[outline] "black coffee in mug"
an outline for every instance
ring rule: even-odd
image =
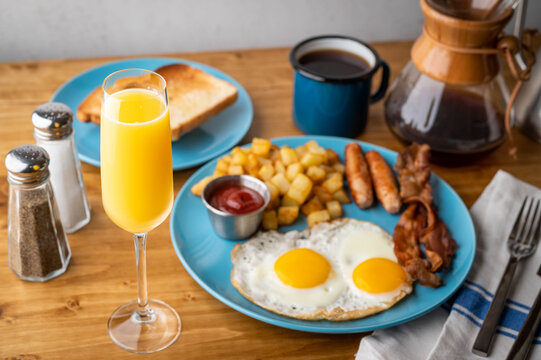
[[[290,62],[295,70],[293,104],[293,110],[292,114],[295,125],[302,131],[309,134],[351,137],[357,137],[363,132],[368,118],[368,105],[383,98],[387,88],[390,73],[388,65],[380,58],[374,49],[362,41],[351,37],[339,35],[325,35],[310,38],[299,43],[290,51]],[[371,82],[374,75],[381,67],[382,77],[379,88],[375,93],[371,93]]]
[[[346,51],[331,49],[326,49],[324,50],[319,50],[307,53],[299,59],[299,63],[312,71],[328,76],[346,76],[363,73],[371,69],[371,67],[365,59],[355,54]]]

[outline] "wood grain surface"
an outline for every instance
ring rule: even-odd
[[[99,169],[83,163],[83,173],[92,209],[92,220],[85,228],[69,236],[73,259],[66,273],[48,283],[32,283],[19,280],[6,265],[6,248],[8,187],[5,166],[0,166],[0,302],[0,359],[126,359],[131,358],[174,359],[353,359],[362,334],[332,335],[307,333],[284,329],[255,320],[227,307],[204,291],[184,270],[174,251],[170,240],[168,221],[150,233],[148,249],[148,278],[150,296],[165,301],[174,307],[182,317],[183,327],[179,340],[168,349],[152,355],[135,355],[121,350],[110,342],[106,329],[107,318],[116,307],[135,298],[136,292],[134,251],[131,236],[113,224],[104,213],[101,203]],[[293,72],[288,61],[288,49],[250,50],[166,55],[205,63],[230,74],[244,86],[252,98],[255,111],[253,125],[242,142],[247,143],[254,137],[272,137],[302,134],[291,122],[291,104]],[[49,100],[54,91],[67,80],[85,70],[117,58],[0,63],[0,157],[2,162],[7,152],[17,145],[34,142],[30,117],[35,107]],[[514,129],[519,155],[517,161],[509,156],[507,143],[485,157],[467,165],[452,167],[434,166],[433,170],[453,187],[469,207],[500,168],[531,184],[541,187],[541,146]],[[382,101],[370,107],[370,118],[365,132],[359,139],[395,150],[402,150],[402,145],[391,135],[384,121]],[[390,65],[394,78],[408,61],[411,42],[375,44],[375,48]],[[175,195],[194,171],[194,169],[175,172]]]

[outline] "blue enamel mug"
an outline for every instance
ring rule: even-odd
[[[376,102],[384,97],[387,89],[390,72],[388,64],[380,58],[377,52],[367,44],[360,40],[350,37],[338,35],[327,35],[310,38],[299,43],[290,51],[290,61],[295,71],[294,80],[293,109],[293,119],[296,127],[305,133],[317,135],[329,135],[345,137],[357,137],[364,131],[368,117],[369,104]],[[343,75],[332,75],[317,71],[304,65],[299,61],[303,56],[318,51],[337,51],[349,53],[364,59],[368,66],[364,71]],[[381,67],[382,77],[380,85],[376,92],[372,94],[371,89],[372,78]]]

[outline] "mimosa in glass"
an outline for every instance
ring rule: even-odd
[[[157,74],[146,70],[128,69],[111,74],[105,80],[103,86],[104,96],[101,119],[101,170],[102,200],[105,211],[111,220],[121,228],[134,234],[138,275],[138,300],[123,305],[116,310],[109,320],[108,329],[112,340],[124,350],[141,353],[148,353],[160,350],[170,345],[178,338],[180,331],[180,320],[175,310],[161,301],[149,300],[147,296],[146,265],[146,234],[165,220],[171,211],[173,200],[172,154],[170,124],[165,80]]]

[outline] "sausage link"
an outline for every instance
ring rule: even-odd
[[[362,149],[359,144],[353,142],[347,144],[345,148],[345,156],[346,176],[351,194],[355,203],[356,203],[358,207],[362,209],[370,207],[373,203],[373,195],[372,184],[368,167],[364,158],[362,151]]]
[[[365,156],[367,162],[377,198],[388,213],[398,213],[402,204],[397,184],[393,173],[390,167],[381,155],[375,151],[368,151]]]

